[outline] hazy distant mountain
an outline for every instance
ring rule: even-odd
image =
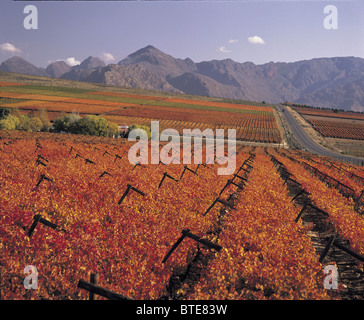
[[[169,83],[174,87],[187,94],[195,95],[212,96],[228,96],[232,98],[237,98],[239,95],[239,89],[232,86],[222,84],[213,79],[203,75],[196,73],[188,72],[176,77],[169,80]]]
[[[90,69],[76,68],[72,67],[68,72],[62,74],[59,78],[72,80],[81,81],[86,81],[85,79],[96,69]]]
[[[73,67],[73,68],[78,69],[91,69],[99,67],[105,67],[106,65],[104,61],[96,57],[89,56],[88,58],[81,62],[81,64]]]
[[[0,71],[4,71],[17,73],[33,75],[40,76],[49,76],[47,72],[42,68],[38,68],[32,64],[22,58],[18,56],[14,56],[1,63],[0,67]]]
[[[61,76],[65,73],[70,71],[71,70],[71,66],[70,66],[64,61],[57,61],[52,63],[47,66],[46,71],[51,77],[59,78]]]
[[[175,58],[150,45],[131,54],[116,64],[106,65],[101,59],[90,56],[79,65],[69,69],[59,64],[47,66],[47,72],[32,65],[19,57],[10,58],[1,64],[0,69],[6,71],[51,76],[74,80],[103,83],[113,85],[192,94],[255,101],[265,101],[269,103],[276,103],[284,101],[302,103],[314,106],[327,107],[364,112],[364,59],[351,57],[320,58],[289,63],[273,62],[257,65],[251,62],[238,63],[230,59],[206,61],[195,63],[190,58],[183,59]]]
[[[301,98],[297,99],[301,103],[307,104],[318,107],[327,107],[327,100],[330,96],[330,107],[336,109],[341,109],[354,111],[359,112],[364,112],[364,77],[357,80],[342,84],[333,88],[326,88],[315,92],[311,94],[303,95]]]
[[[192,60],[188,58],[184,60],[176,58],[164,53],[161,51],[150,45],[137,51],[119,62],[118,65],[131,65],[138,64],[143,66],[150,71],[162,77],[166,77],[177,76],[182,74],[186,72],[192,72],[196,71],[196,65]]]
[[[101,67],[106,67],[106,66],[105,62],[100,59],[96,57],[89,56],[88,58],[81,62],[81,63],[82,64],[71,67],[69,71],[64,73],[63,74],[59,76],[61,78],[80,81],[87,81],[85,80],[96,68]]]
[[[364,111],[364,106],[361,99],[364,95],[364,88],[357,85],[355,81],[364,77],[364,59],[351,57],[325,58],[320,58],[289,63],[268,63],[261,65],[256,65],[251,62],[239,63],[230,59],[206,61],[195,63],[190,59],[177,59],[151,46],[147,46],[130,55],[117,64],[122,65],[142,64],[147,70],[158,75],[168,81],[171,85],[185,93],[220,97],[276,103],[284,101],[289,101],[327,107],[341,108],[347,110]],[[341,94],[344,98],[338,100],[336,89],[340,89]],[[354,97],[350,98],[352,85],[356,88]]]
[[[125,87],[129,87],[153,90],[176,92],[182,92],[171,85],[161,77],[149,71],[143,66],[138,64],[134,65],[122,65],[110,64],[104,68],[100,67],[92,70],[82,81],[93,82]]]

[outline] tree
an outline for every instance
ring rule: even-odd
[[[88,115],[81,119],[75,124],[74,133],[90,135],[103,136],[110,136],[117,135],[118,131],[118,125],[110,122],[109,122],[104,118],[99,116],[93,115]]]
[[[43,108],[39,110],[39,119],[41,120],[42,124],[41,132],[42,131],[47,131],[51,128],[51,124],[49,119],[48,116],[47,111]]]
[[[43,124],[39,117],[31,117],[33,118],[29,118],[27,122],[27,126],[26,130],[29,131],[34,131],[36,132],[41,130],[43,126]]]
[[[19,126],[20,122],[19,118],[13,115],[8,115],[6,118],[2,119],[0,119],[0,129],[7,130],[15,130]]]
[[[15,116],[16,117],[20,119],[21,117],[21,116],[20,112],[18,108],[15,108],[11,109],[11,110],[10,114]]]
[[[55,131],[58,132],[71,132],[75,131],[75,129],[77,122],[82,118],[78,115],[74,114],[66,114],[64,117],[56,119],[53,126]]]
[[[138,135],[138,130],[144,130],[147,134],[149,140],[151,137],[151,131],[149,127],[145,125],[134,124],[129,127],[128,136],[129,134],[132,130],[136,130],[136,135]]]
[[[77,115],[65,115],[64,117],[56,120],[54,124],[54,129],[57,133],[62,131],[76,134],[80,134],[102,136],[108,136],[112,137],[118,134],[119,129],[117,124],[109,122],[105,118],[94,115],[88,115],[83,118]]]
[[[4,107],[0,107],[0,119],[4,119],[7,118],[10,113],[10,110],[8,108]]]
[[[30,131],[29,128],[28,124],[29,118],[25,115],[20,115],[19,113],[19,116],[15,116],[19,119],[19,123],[16,128],[18,130]]]
[[[119,127],[116,123],[110,122],[108,122],[108,136],[110,137],[114,137],[118,136],[119,132]]]

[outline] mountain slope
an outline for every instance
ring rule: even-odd
[[[71,68],[66,62],[62,61],[57,61],[52,63],[47,66],[46,71],[51,77],[58,78],[62,76],[65,73],[69,72],[71,69]]]
[[[196,70],[196,65],[192,60],[188,58],[184,60],[176,58],[164,53],[161,51],[150,45],[135,52],[119,62],[118,65],[133,65],[138,64],[143,66],[149,71],[156,74],[161,77],[174,77],[182,74],[186,72],[192,72]]]
[[[220,97],[224,97],[234,99],[238,99],[241,95],[241,89],[231,86],[222,84],[215,80],[203,75],[191,72],[187,72],[179,76],[170,79],[169,82],[172,86],[187,94],[196,95],[209,96]]]
[[[32,64],[22,58],[18,56],[14,56],[1,63],[0,67],[0,71],[4,71],[18,73],[31,75],[42,76],[49,76],[47,72],[43,69],[42,68],[38,68]]]
[[[330,96],[330,108],[337,109],[349,110],[357,112],[364,112],[364,77],[360,78],[360,79],[339,85],[333,88],[326,88],[319,91],[309,94],[304,95],[295,101],[294,102],[320,107],[327,107],[327,101]]]
[[[79,81],[99,83],[117,86],[137,88],[152,90],[175,92],[182,92],[172,86],[162,78],[155,74],[150,72],[141,65],[137,65],[121,66],[114,64],[107,65],[109,66],[83,70],[75,69],[61,77],[65,79],[71,79],[77,77]]]
[[[80,65],[77,65],[72,68],[76,69],[91,69],[99,67],[105,67],[106,65],[104,61],[96,57],[95,57],[90,56],[83,61],[82,61]]]
[[[129,55],[117,63],[106,66],[102,60],[90,56],[79,65],[72,68],[58,62],[47,66],[47,72],[41,68],[37,68],[19,57],[10,58],[1,64],[0,69],[5,71],[41,75],[49,75],[65,79],[84,81],[113,85],[192,94],[273,103],[285,101],[300,103],[316,106],[356,111],[364,110],[364,58],[348,57],[319,58],[288,63],[280,62],[272,62],[260,65],[249,62],[240,63],[230,59],[206,61],[195,63],[190,58],[182,59],[176,58],[150,45]]]

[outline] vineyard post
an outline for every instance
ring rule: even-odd
[[[36,215],[35,215],[33,219],[34,219],[34,220],[31,226],[28,231],[28,235],[30,238],[33,232],[41,217],[41,216],[42,215],[38,214]]]
[[[322,263],[328,252],[335,239],[335,235],[331,235],[329,239],[326,246],[323,251],[321,255],[320,254],[319,262]]]
[[[119,206],[121,203],[127,195],[129,192],[131,188],[131,185],[129,184],[128,183],[126,191],[124,193],[118,202]]]
[[[307,200],[304,204],[304,205],[297,216],[295,220],[296,224],[297,223],[299,219],[307,207],[308,203]]]
[[[158,189],[160,188],[165,178],[166,177],[167,177],[176,182],[178,182],[178,180],[174,178],[165,172],[164,173],[160,183],[158,187]]]
[[[202,239],[202,238],[190,232],[190,229],[185,229],[187,230],[182,230],[182,235],[171,248],[166,255],[162,261],[162,263],[165,263],[170,256],[179,245],[184,239],[186,237],[188,237],[210,248],[212,248],[216,250],[216,251],[220,251],[222,248],[221,246],[206,239]]]
[[[90,283],[95,284],[93,285],[98,285],[99,275],[100,274],[92,273],[91,272],[90,279]],[[92,291],[90,291],[89,294],[89,300],[96,300],[95,293]]]
[[[118,202],[119,206],[121,204],[124,199],[128,194],[130,190],[132,190],[136,192],[144,197],[145,195],[145,193],[141,191],[129,184],[127,184],[127,188],[126,190]]]
[[[84,289],[88,291],[107,298],[110,300],[133,300],[133,299],[106,289],[99,286],[86,281],[82,279],[80,279],[78,283],[77,287],[80,288]]]
[[[358,211],[360,206],[361,201],[364,197],[364,190],[362,190],[360,195],[357,199],[354,207],[354,210]],[[361,214],[364,213],[364,211],[362,212],[361,213]]]
[[[182,233],[182,235],[171,248],[166,255],[162,261],[162,263],[165,263],[170,256],[173,252],[179,245],[187,235],[190,230],[191,229],[187,229],[186,232],[187,233]]]

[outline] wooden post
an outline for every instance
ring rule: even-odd
[[[183,230],[182,233],[186,235],[188,237],[198,242],[216,250],[216,251],[220,251],[222,248],[221,246],[210,241],[206,239],[202,239],[202,238],[198,236],[193,234],[188,230]]]
[[[99,275],[100,274],[92,273],[91,272],[90,279],[90,283],[94,285],[98,285]],[[95,293],[92,291],[90,291],[89,294],[89,300],[96,300]]]
[[[214,201],[206,211],[203,215],[206,216],[207,213],[211,210],[214,205],[218,202],[224,205],[229,207],[231,209],[235,210],[234,206],[231,204],[223,200],[218,197]]]
[[[221,190],[219,194],[219,197],[221,195],[228,185],[229,186],[232,182],[232,180],[230,179],[228,180],[227,181],[227,182],[223,188]]]
[[[111,174],[106,171],[105,171],[98,177],[100,178],[104,176],[105,175],[113,176]]]
[[[362,190],[360,196],[357,198],[354,208],[355,211],[358,211],[360,206],[361,201],[364,197],[364,190]]]
[[[328,252],[335,239],[335,235],[331,235],[329,239],[326,246],[323,251],[319,259],[319,262],[322,263]]]
[[[364,256],[357,253],[342,245],[336,240],[334,240],[333,245],[349,254],[361,261],[364,262]]]
[[[45,176],[45,174],[42,174],[40,177],[39,181],[37,182],[36,187],[37,188],[43,180],[46,180],[52,182],[53,180]]]
[[[85,164],[89,163],[92,164],[96,164],[94,162],[86,158],[85,160]]]
[[[31,226],[28,231],[28,236],[31,237],[31,236],[34,231],[34,230],[38,223],[41,223],[54,229],[57,230],[65,232],[67,232],[66,230],[51,222],[43,218],[42,218],[40,214],[38,214],[34,216],[33,219],[34,220]]]
[[[129,184],[128,183],[126,191],[124,193],[118,202],[119,206],[121,203],[127,195],[129,192],[131,188],[131,185]]]
[[[179,180],[181,180],[187,168],[186,164],[184,167],[184,169],[181,175]]]
[[[212,208],[215,204],[216,204],[217,200],[216,198],[214,201],[206,211],[203,215],[206,216],[207,214]]]
[[[96,294],[107,298],[111,300],[134,300],[130,298],[121,294],[116,293],[93,284],[84,280],[80,279],[78,283],[78,287],[84,289],[88,291],[91,291]]]
[[[299,219],[307,207],[308,203],[306,202],[305,201],[304,205],[300,211],[298,215],[295,220],[296,224],[297,223]]]
[[[247,182],[248,180],[246,178],[239,175],[235,173],[234,176],[235,177],[231,180],[235,180],[233,179],[238,178]]]
[[[230,208],[231,209],[235,210],[234,206],[231,204],[227,202],[226,201],[219,198],[217,198],[217,202],[218,202]]]
[[[136,163],[132,170],[133,172],[134,170],[138,165],[141,166],[140,162],[139,162],[137,163]]]
[[[145,196],[145,193],[144,193],[136,188],[129,184],[127,184],[127,188],[126,190],[120,199],[118,203],[120,205],[121,203],[128,194],[130,190],[132,190],[140,194],[140,195]]]
[[[34,219],[32,224],[28,231],[28,235],[30,238],[33,232],[41,217],[41,215],[39,214],[36,215],[32,218]]]
[[[291,200],[291,202],[294,200],[303,193],[309,194],[310,193],[306,191],[302,189],[302,190],[297,193]]]
[[[165,263],[170,256],[173,252],[179,245],[187,235],[190,230],[188,229],[187,228],[186,233],[182,233],[182,235],[171,248],[166,255],[162,261],[162,263]]]
[[[162,178],[160,183],[158,187],[159,188],[160,188],[165,178],[167,177],[176,182],[180,181],[176,179],[171,176],[165,172],[164,173],[163,178]]]
[[[212,248],[216,250],[216,251],[220,251],[222,248],[221,246],[206,239],[202,239],[202,238],[190,232],[190,229],[185,229],[187,230],[182,230],[182,235],[172,247],[166,255],[162,262],[164,264],[173,252],[183,240],[186,236],[210,248]]]
[[[191,172],[196,175],[197,175],[197,172],[198,166],[194,172],[192,169],[188,168],[187,164],[186,166],[185,164],[184,169],[181,175],[179,180],[181,180],[186,170],[190,171]]]

